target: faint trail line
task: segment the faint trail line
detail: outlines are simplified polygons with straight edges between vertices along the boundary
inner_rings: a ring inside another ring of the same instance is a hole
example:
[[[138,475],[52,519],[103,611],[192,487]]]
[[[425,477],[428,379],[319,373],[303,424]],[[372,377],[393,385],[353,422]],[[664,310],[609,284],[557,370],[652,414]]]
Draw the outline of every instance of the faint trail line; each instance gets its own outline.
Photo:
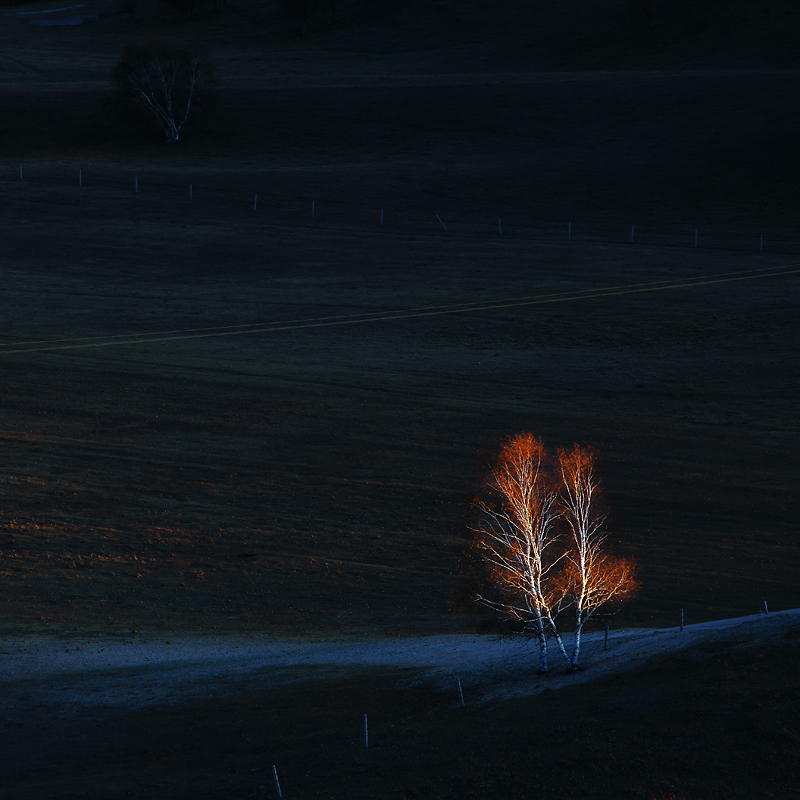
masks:
[[[582,294],[574,293],[559,293],[552,295],[537,296],[533,299],[521,298],[451,306],[437,306],[388,312],[368,312],[340,317],[327,317],[279,323],[251,323],[246,329],[228,330],[229,326],[206,333],[176,332],[181,335],[167,335],[154,334],[152,338],[142,338],[148,334],[128,334],[139,338],[123,339],[124,334],[111,337],[102,337],[105,341],[92,341],[80,344],[54,345],[43,347],[26,347],[10,350],[0,349],[0,355],[94,348],[241,335],[359,324],[368,322],[387,321],[538,305],[651,292],[749,280],[758,278],[780,276],[800,273],[800,269],[788,269],[784,267],[778,271],[768,272],[748,270],[735,273],[723,273],[707,278],[663,285],[638,284],[594,290]],[[108,342],[109,338],[121,339]],[[793,264],[786,267],[796,267],[800,265]],[[654,283],[663,284],[667,281],[659,281]]]
[[[353,320],[366,321],[377,316],[383,319],[392,314],[408,314],[414,312],[455,309],[467,306],[474,307],[478,303],[472,302],[418,307],[393,311],[381,311],[296,319],[273,323],[265,322],[249,323],[221,326],[208,326],[196,328],[167,330],[138,333],[112,334],[88,337],[63,337],[56,339],[33,340],[0,343],[0,354],[4,352],[3,348],[18,346],[29,346],[37,344],[56,344],[64,342],[90,342],[124,338],[164,336],[170,334],[187,334],[211,331],[226,331],[237,329],[244,333],[253,328],[302,323],[313,323],[337,320]],[[548,294],[526,295],[513,298],[502,298],[486,303],[500,303],[551,298],[571,298],[582,290],[573,290]],[[676,279],[665,280],[601,287],[590,291],[607,291],[645,287],[653,287],[663,284],[671,284]],[[786,269],[800,265],[794,264],[775,267],[741,270],[715,274],[708,277],[713,278],[754,273],[753,277],[768,270]]]

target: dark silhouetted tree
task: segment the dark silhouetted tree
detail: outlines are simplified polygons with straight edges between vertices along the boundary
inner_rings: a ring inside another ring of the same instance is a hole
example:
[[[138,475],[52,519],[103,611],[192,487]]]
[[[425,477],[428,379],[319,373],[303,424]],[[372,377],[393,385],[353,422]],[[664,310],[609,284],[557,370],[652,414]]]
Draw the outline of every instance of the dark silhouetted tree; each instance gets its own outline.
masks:
[[[279,0],[281,14],[287,19],[297,22],[300,26],[301,33],[305,35],[312,24],[322,19],[330,21],[336,18],[337,5],[336,0]]]
[[[113,110],[122,115],[131,111],[138,112],[156,123],[170,142],[179,142],[182,131],[188,120],[209,107],[213,101],[214,64],[209,55],[200,48],[184,48],[162,43],[127,45],[112,72],[111,79],[115,90],[110,103]]]

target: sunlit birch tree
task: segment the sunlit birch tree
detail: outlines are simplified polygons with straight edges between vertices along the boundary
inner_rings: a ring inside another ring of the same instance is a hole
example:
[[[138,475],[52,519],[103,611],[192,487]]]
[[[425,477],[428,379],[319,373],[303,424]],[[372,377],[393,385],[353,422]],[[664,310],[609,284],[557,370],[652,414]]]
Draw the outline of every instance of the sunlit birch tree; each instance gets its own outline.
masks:
[[[499,619],[511,623],[514,630],[536,637],[539,643],[539,671],[548,672],[547,644],[549,638],[554,638],[569,670],[578,668],[583,627],[602,606],[613,606],[633,597],[639,588],[633,560],[614,556],[609,545],[606,520],[596,468],[597,454],[591,448],[579,446],[559,450],[554,461],[550,460],[542,441],[527,433],[513,436],[502,445],[485,478],[476,501],[477,521],[471,529],[474,535],[468,552],[473,566],[483,571],[478,590],[469,592],[470,599],[495,612]],[[565,617],[574,619],[574,642],[571,656],[567,652],[557,622]]]
[[[504,443],[484,483],[484,491],[477,501],[479,514],[476,543],[489,565],[491,594],[477,594],[477,601],[496,612],[502,618],[518,624],[523,632],[534,634],[539,641],[539,671],[548,672],[547,643],[550,636],[555,638],[568,665],[569,660],[555,622],[554,611],[564,599],[558,594],[563,583],[556,579],[557,568],[566,555],[560,544],[556,523],[563,512],[558,503],[559,489],[547,469],[545,448],[541,441],[529,433],[515,436]]]
[[[578,666],[583,628],[587,620],[601,607],[611,603],[619,603],[632,597],[639,588],[633,560],[614,556],[608,548],[606,522],[607,516],[602,504],[601,484],[596,471],[597,453],[592,448],[575,445],[570,449],[561,449],[558,453],[558,464],[561,480],[558,504],[570,533],[570,544],[566,553],[565,568],[561,576],[561,595],[574,612],[575,630],[573,650],[569,666],[574,669]]]

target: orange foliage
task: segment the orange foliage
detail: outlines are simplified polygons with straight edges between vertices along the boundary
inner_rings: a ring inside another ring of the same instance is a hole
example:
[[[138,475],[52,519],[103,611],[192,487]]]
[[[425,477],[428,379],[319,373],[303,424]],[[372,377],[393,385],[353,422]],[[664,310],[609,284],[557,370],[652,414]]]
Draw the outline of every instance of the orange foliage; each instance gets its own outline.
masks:
[[[634,598],[641,587],[641,582],[636,578],[637,568],[635,560],[631,557],[616,557],[602,552],[583,573],[573,556],[569,558],[563,571],[558,575],[559,587],[558,592],[565,597],[574,597],[579,591],[582,595],[581,607],[586,617],[601,606],[616,607]]]

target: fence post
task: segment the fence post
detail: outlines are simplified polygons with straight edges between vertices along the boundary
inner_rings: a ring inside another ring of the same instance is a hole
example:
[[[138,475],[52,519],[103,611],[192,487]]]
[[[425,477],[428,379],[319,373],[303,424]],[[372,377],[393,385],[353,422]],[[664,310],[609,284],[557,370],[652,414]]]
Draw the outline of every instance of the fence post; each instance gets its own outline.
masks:
[[[272,765],[272,769],[274,781],[278,798],[282,798],[282,794],[278,778],[276,767],[275,765]]]

